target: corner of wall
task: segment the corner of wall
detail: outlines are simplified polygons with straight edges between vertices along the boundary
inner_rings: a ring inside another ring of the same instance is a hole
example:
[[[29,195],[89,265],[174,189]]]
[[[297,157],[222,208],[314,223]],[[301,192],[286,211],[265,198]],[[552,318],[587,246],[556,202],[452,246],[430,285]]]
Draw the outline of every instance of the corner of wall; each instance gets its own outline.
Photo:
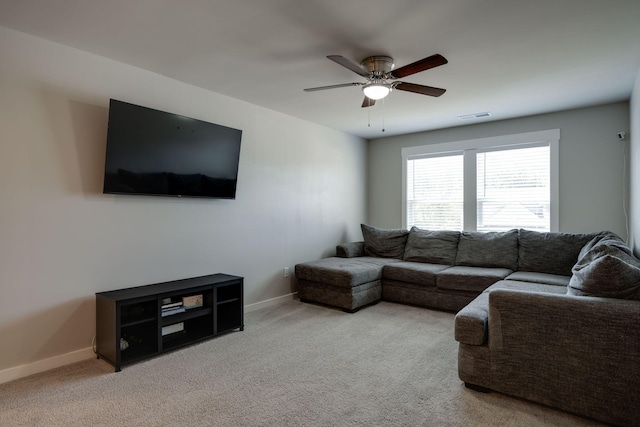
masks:
[[[637,257],[640,257],[640,187],[632,185],[640,181],[640,69],[639,69],[631,95],[630,100],[630,124],[629,147],[630,158],[629,162],[630,166],[629,183],[630,183],[629,196],[630,203],[629,222],[630,233],[629,234],[629,244]]]

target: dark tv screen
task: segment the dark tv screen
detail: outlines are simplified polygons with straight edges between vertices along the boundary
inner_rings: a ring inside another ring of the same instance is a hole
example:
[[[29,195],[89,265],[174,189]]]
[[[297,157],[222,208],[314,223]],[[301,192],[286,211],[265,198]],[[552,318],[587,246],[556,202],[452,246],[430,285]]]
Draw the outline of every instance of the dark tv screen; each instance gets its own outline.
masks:
[[[103,193],[114,194],[130,194],[163,196],[235,199],[242,131],[240,130],[112,99],[110,103]]]

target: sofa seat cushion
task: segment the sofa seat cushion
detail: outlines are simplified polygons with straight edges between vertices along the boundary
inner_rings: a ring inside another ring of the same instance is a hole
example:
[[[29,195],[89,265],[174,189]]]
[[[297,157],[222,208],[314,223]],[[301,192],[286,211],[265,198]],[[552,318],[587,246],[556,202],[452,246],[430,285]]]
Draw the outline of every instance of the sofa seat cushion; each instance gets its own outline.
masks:
[[[369,257],[347,258],[335,257],[321,259],[295,265],[295,270],[296,278],[320,283],[349,288],[381,279],[383,266],[390,263],[400,262],[396,259]]]
[[[483,291],[488,287],[494,283],[505,278],[514,271],[504,268],[493,268],[460,266],[456,266],[438,272],[436,278],[436,286],[440,289],[445,289],[461,291],[474,291],[479,293]]]
[[[517,290],[541,293],[545,293],[562,294],[566,293],[566,289],[560,286],[549,284],[510,280],[502,280],[492,285],[483,292],[487,294],[496,289],[502,289]]]
[[[531,272],[521,271],[517,271],[506,277],[506,280],[512,280],[516,281],[529,282],[553,285],[562,286],[567,286],[571,278],[570,276],[560,275],[547,273]]]
[[[482,345],[486,343],[488,336],[489,296],[490,292],[496,289],[505,289],[547,293],[563,294],[566,291],[564,287],[551,284],[536,283],[523,281],[505,280],[501,280],[490,286],[456,314],[455,321],[455,339],[461,343],[471,345]]]
[[[388,264],[384,266],[382,275],[385,280],[391,280],[412,283],[421,286],[436,287],[436,274],[441,271],[449,268],[449,266],[438,264],[433,264],[410,262],[398,262],[396,263]]]

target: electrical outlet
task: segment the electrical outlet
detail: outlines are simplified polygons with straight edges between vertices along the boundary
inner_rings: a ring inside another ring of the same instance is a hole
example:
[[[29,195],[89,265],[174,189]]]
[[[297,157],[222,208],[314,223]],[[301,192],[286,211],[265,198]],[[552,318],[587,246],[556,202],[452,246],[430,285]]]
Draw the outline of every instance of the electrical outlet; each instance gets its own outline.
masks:
[[[285,267],[283,271],[283,275],[286,279],[287,278],[290,276],[290,272],[289,267]]]

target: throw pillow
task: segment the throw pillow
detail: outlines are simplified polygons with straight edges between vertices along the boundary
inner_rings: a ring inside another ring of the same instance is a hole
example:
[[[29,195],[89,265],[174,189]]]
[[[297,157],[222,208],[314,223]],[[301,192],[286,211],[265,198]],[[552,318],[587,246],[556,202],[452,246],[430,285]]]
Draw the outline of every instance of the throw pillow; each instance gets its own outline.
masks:
[[[465,266],[473,266],[503,268],[516,270],[518,258],[518,231],[514,229],[506,232],[461,232],[455,264]]]
[[[387,258],[396,258],[400,259],[403,257],[407,240],[409,233],[407,230],[399,229],[390,229],[392,230],[381,229],[367,225],[361,223],[362,235],[363,233],[365,255]]]
[[[624,241],[620,237],[614,233],[610,231],[603,231],[598,233],[589,241],[583,246],[579,253],[578,258],[578,263],[595,245],[604,240],[616,240],[624,245]]]
[[[572,270],[573,274],[566,293],[572,295],[630,299],[640,299],[640,262],[618,236],[595,237],[593,243],[589,241],[590,248],[584,252]]]
[[[445,230],[437,231],[422,230],[414,226],[410,230],[404,254],[404,260],[417,262],[450,265],[454,265],[455,261],[460,233],[457,231],[449,231]]]

